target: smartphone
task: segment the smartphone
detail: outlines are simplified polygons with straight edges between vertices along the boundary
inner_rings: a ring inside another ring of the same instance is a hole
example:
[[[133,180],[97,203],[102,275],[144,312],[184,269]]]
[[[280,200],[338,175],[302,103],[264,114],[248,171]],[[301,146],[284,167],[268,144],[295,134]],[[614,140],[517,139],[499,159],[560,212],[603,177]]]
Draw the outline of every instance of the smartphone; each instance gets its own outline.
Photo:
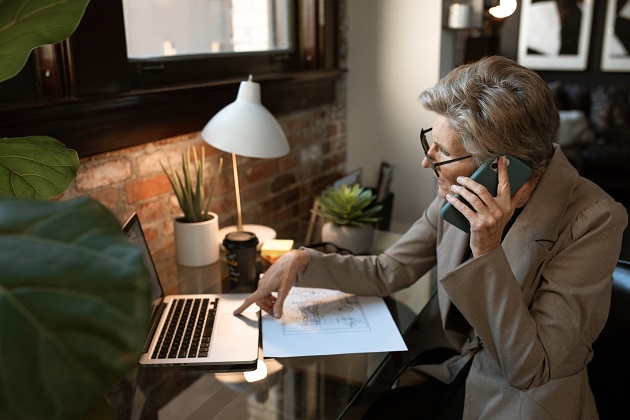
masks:
[[[485,186],[492,195],[496,198],[498,186],[498,156],[487,161],[476,170],[470,178]],[[523,184],[531,175],[531,168],[517,158],[511,155],[506,155],[508,162],[507,170],[510,183],[511,196],[513,196]],[[447,202],[440,211],[440,216],[446,221],[452,224],[468,234],[470,231],[470,224],[467,218],[458,210],[448,202]],[[471,209],[473,207],[463,198],[458,194],[454,195]]]

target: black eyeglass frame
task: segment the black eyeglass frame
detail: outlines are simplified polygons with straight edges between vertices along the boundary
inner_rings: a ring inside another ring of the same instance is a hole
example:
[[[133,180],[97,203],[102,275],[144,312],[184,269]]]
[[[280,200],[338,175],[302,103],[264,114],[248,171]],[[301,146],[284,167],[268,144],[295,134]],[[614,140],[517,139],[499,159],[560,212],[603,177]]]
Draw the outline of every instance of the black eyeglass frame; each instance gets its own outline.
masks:
[[[440,162],[435,162],[428,156],[428,152],[430,147],[426,138],[426,133],[432,131],[432,127],[425,129],[421,129],[420,138],[421,143],[425,156],[427,160],[430,164],[437,178],[441,177],[438,171],[437,172],[437,167],[447,164],[452,163],[466,159],[471,158],[473,155],[468,155],[461,157]]]

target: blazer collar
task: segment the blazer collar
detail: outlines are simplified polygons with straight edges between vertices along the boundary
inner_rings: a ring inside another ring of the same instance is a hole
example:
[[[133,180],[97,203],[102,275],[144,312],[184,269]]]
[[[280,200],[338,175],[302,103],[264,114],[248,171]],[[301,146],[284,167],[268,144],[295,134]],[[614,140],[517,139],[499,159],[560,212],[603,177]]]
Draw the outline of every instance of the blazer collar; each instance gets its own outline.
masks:
[[[579,180],[578,173],[565,156],[558,145],[554,145],[555,152],[546,170],[543,174],[535,190],[518,218],[506,236],[506,241],[519,240],[526,238],[536,241],[556,241],[559,234],[559,228],[558,221],[567,208],[571,194]]]
[[[579,179],[579,175],[563,154],[559,147],[555,145],[555,152],[546,170],[543,174],[534,192],[503,241],[502,248],[509,262],[516,279],[522,287],[529,289],[531,285],[527,279],[533,279],[534,273],[548,256],[549,250],[553,243],[557,242],[560,232],[560,226],[559,221],[566,210],[573,190]]]

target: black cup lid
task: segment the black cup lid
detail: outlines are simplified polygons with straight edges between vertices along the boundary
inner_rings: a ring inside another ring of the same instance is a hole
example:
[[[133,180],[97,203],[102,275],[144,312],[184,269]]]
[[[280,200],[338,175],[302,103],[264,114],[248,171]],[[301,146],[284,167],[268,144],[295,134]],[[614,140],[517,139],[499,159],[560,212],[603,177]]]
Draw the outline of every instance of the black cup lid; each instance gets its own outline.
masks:
[[[223,241],[223,245],[228,249],[245,248],[255,246],[259,243],[258,239],[254,233],[245,231],[235,231],[227,234],[226,235]]]

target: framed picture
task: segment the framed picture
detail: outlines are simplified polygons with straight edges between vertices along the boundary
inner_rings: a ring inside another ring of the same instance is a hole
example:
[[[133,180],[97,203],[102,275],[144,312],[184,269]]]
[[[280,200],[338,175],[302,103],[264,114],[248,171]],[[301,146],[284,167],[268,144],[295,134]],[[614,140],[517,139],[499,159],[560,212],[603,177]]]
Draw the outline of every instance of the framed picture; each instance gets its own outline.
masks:
[[[594,0],[557,1],[553,0],[522,0],[521,5],[521,11],[517,58],[518,62],[525,66],[535,70],[567,70],[584,71],[587,67],[588,52],[592,25]]]
[[[626,72],[630,71],[630,0],[608,0],[607,5],[605,21],[601,62],[601,71],[615,71]]]

